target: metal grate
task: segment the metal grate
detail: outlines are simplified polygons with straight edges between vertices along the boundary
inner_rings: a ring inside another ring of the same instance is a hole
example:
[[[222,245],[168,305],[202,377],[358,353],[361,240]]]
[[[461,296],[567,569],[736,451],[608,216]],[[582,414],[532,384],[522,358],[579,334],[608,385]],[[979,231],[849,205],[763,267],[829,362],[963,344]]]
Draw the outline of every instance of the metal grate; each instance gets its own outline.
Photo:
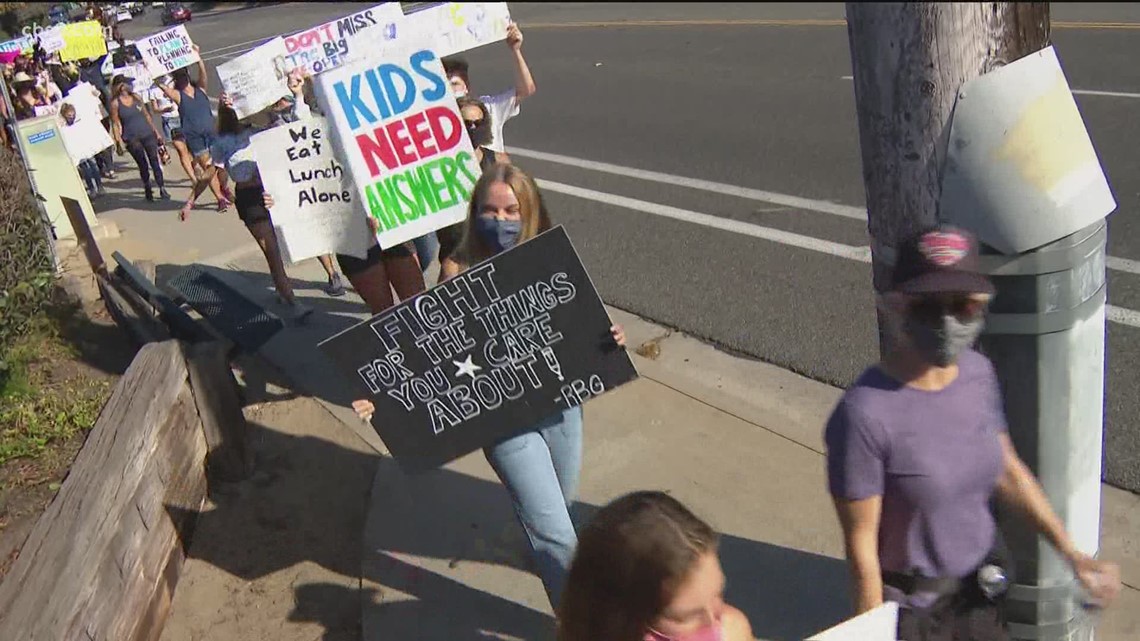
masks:
[[[207,320],[217,331],[249,353],[254,353],[283,328],[283,322],[227,284],[205,270],[199,265],[193,265],[176,274],[166,285],[185,298],[186,302]]]

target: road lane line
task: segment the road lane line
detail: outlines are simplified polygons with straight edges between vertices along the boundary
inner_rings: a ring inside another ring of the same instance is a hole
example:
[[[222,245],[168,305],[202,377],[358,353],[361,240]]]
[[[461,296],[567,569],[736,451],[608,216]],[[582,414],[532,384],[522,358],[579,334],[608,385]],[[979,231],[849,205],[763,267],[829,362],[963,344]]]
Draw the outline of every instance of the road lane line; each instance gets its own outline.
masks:
[[[277,36],[270,36],[268,37],[263,37],[220,47],[206,51],[199,52],[201,56],[213,55],[214,54],[242,47],[248,45],[252,45],[256,46]]]
[[[1099,90],[1075,89],[1071,89],[1071,92],[1076,95],[1086,95],[1110,97],[1114,97],[1140,99],[1140,93]],[[840,77],[841,80],[849,81],[853,81],[853,75],[845,75]]]
[[[711,181],[628,167],[545,152],[515,147],[506,147],[507,154],[615,175],[665,184],[674,185],[804,210],[830,214],[866,222],[867,214],[864,208],[755,189]],[[1106,260],[1108,269],[1140,275],[1140,261],[1109,256]]]
[[[792,246],[868,263],[871,259],[870,247],[856,247],[776,229],[710,215],[688,210],[546,180],[537,180],[542,189],[651,214],[754,237]]]
[[[866,220],[866,210],[861,208],[722,183],[633,168],[550,153],[514,147],[507,147],[507,154],[538,160],[653,182],[680,186],[790,207],[830,214],[857,220]]]
[[[617,195],[548,180],[542,179],[536,181],[540,189],[583,199],[730,232],[869,264],[871,260],[870,247],[856,247],[772,228],[710,215],[694,211]],[[1112,322],[1140,328],[1140,312],[1106,304],[1106,318]]]

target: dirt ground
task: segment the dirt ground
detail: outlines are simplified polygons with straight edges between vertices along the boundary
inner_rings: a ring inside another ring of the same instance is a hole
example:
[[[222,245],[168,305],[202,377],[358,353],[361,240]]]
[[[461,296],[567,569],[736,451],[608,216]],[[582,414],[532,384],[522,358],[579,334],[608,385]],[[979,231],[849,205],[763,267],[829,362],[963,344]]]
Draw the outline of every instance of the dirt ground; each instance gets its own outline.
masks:
[[[360,639],[362,534],[376,461],[375,453],[315,400],[306,397],[288,398],[282,400],[247,399],[246,415],[249,423],[256,470],[248,481],[215,488],[198,521],[164,632],[163,641],[225,640],[230,641],[352,641]]]

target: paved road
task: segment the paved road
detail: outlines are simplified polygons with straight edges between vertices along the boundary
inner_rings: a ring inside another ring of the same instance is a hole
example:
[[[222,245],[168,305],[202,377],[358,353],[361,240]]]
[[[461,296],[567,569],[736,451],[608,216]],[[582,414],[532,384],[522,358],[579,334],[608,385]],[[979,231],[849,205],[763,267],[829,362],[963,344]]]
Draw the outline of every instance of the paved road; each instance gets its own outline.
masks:
[[[525,52],[541,89],[505,131],[515,161],[541,178],[557,220],[567,225],[606,301],[736,352],[769,361],[831,384],[847,385],[877,353],[868,264],[859,260],[868,241],[861,211],[864,204],[849,57],[842,4],[611,5],[511,3],[526,33]],[[1076,6],[1054,3],[1054,41],[1080,107],[1120,205],[1110,224],[1109,253],[1118,260],[1109,274],[1110,302],[1119,321],[1140,306],[1140,247],[1140,223],[1133,216],[1140,198],[1140,65],[1140,7],[1103,4]],[[1106,481],[1140,492],[1140,403],[1136,398],[1140,327],[1114,322],[1109,324]],[[266,39],[350,13],[366,4],[295,4],[197,18],[188,28],[213,66]],[[512,84],[507,57],[498,44],[470,53],[475,89],[493,91]],[[126,28],[127,37],[153,30],[152,14]]]

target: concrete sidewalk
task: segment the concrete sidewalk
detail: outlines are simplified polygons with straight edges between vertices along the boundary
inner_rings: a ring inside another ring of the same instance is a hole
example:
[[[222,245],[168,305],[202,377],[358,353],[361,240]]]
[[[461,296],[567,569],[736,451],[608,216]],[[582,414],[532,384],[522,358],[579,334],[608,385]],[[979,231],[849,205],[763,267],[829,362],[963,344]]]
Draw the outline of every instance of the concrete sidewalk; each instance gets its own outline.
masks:
[[[631,347],[656,339],[661,353],[654,360],[633,356],[642,378],[587,405],[585,457],[577,516],[580,521],[609,500],[636,488],[669,490],[725,534],[720,555],[729,578],[728,601],[745,611],[760,639],[802,639],[847,617],[847,586],[839,530],[825,486],[822,426],[841,391],[766,364],[731,356],[697,341],[611,308],[613,319],[626,327]],[[381,454],[365,531],[366,550],[362,573],[364,639],[552,639],[553,622],[540,581],[528,571],[525,543],[506,494],[479,452],[418,478],[401,474],[372,430],[352,414],[347,384],[317,350],[317,342],[367,317],[356,294],[333,300],[320,291],[326,276],[315,259],[289,268],[300,298],[317,310],[309,324],[284,329],[260,353],[289,379],[282,383],[316,397],[351,430]],[[131,180],[120,178],[97,206],[101,219],[116,223],[121,237],[100,242],[106,257],[116,248],[134,260],[156,260],[160,279],[178,267],[195,261],[213,265],[223,279],[272,311],[275,298],[264,259],[234,213],[219,215],[201,207],[186,224],[177,221],[177,203],[186,196],[186,182],[170,184],[175,200],[143,209],[141,197],[121,193]],[[1103,485],[1102,556],[1120,562],[1128,586],[1119,603],[1104,616],[1096,638],[1123,641],[1140,635],[1140,497]]]

